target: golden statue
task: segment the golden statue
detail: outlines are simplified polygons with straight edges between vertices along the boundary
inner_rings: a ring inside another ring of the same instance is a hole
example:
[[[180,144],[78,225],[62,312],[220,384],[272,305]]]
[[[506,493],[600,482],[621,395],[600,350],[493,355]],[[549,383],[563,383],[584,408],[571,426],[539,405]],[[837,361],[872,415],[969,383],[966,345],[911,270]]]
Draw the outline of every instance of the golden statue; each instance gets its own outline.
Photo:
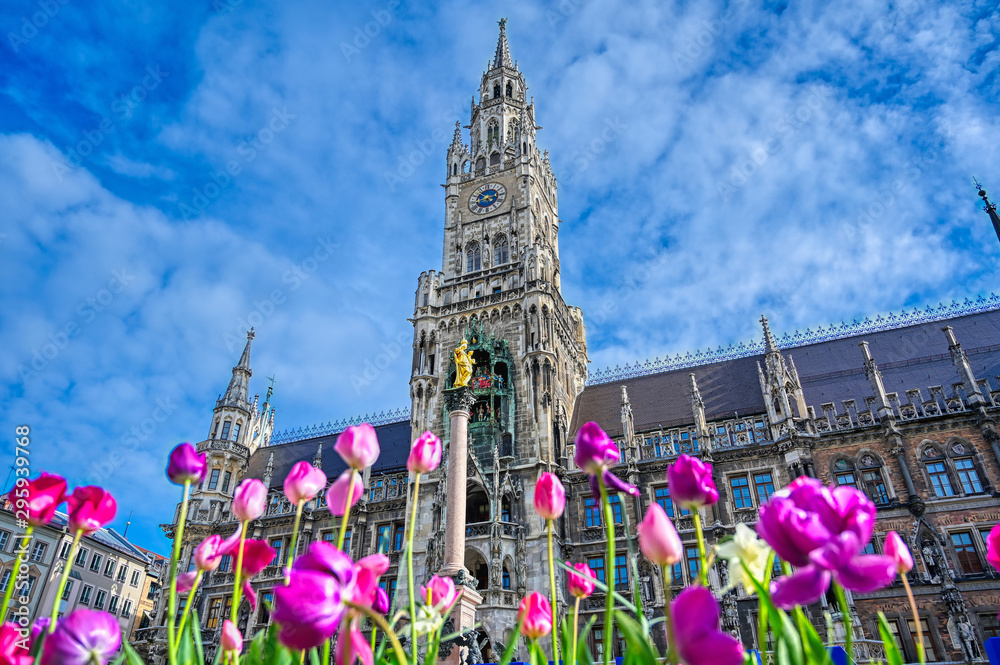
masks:
[[[454,354],[456,366],[456,377],[453,388],[468,387],[472,376],[473,366],[471,357],[467,350],[467,341],[463,339],[459,347],[455,349]]]

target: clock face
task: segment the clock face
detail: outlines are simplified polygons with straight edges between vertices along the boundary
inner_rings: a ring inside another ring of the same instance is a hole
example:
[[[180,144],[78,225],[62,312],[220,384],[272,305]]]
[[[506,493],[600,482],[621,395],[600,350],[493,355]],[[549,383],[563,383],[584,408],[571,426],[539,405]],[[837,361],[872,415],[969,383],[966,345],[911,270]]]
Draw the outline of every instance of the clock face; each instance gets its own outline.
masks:
[[[474,191],[469,200],[469,206],[471,211],[478,214],[486,214],[497,210],[505,200],[506,194],[506,189],[501,183],[487,183]]]

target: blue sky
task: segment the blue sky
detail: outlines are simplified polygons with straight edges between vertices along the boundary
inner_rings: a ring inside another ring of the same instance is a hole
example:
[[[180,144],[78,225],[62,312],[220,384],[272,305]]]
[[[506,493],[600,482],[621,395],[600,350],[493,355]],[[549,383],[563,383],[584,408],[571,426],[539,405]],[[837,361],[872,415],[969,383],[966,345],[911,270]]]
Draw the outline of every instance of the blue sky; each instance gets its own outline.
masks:
[[[167,451],[179,441],[206,438],[214,398],[226,388],[250,315],[259,312],[251,389],[262,394],[274,374],[278,430],[406,405],[411,313],[418,272],[441,266],[445,154],[455,120],[468,121],[469,101],[495,48],[498,17],[507,16],[510,44],[537,104],[540,146],[548,148],[560,188],[562,282],[566,301],[584,308],[593,368],[758,338],[757,318],[766,312],[778,333],[995,291],[1000,246],[969,182],[974,174],[1000,199],[999,17],[995,3],[865,0],[850,2],[691,2],[568,0],[558,2],[455,2],[263,3],[235,0],[178,7],[177,3],[21,0],[0,7],[0,404],[0,430],[9,458],[15,424],[32,426],[32,469],[60,471],[74,484],[99,480],[120,498],[119,529],[134,510],[130,535],[141,545],[167,551],[157,524],[169,521],[177,495],[162,474]],[[386,369],[364,374],[381,353],[394,359]]]

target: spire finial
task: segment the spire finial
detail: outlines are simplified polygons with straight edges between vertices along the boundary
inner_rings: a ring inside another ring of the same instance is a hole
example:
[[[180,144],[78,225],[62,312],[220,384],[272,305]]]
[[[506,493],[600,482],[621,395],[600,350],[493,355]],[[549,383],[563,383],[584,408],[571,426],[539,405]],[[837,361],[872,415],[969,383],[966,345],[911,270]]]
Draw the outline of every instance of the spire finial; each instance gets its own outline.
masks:
[[[999,240],[1000,238],[1000,217],[997,212],[996,204],[990,202],[984,189],[977,179],[973,177],[973,182],[977,188],[978,194],[982,199],[984,203],[984,210],[990,217]]]
[[[768,319],[762,314],[760,321],[762,325],[764,334],[765,350],[767,352],[774,352],[778,350],[777,345],[769,326]]]
[[[506,18],[499,19],[500,32],[497,47],[492,67],[494,68],[504,67],[513,68],[513,64],[511,58],[505,31],[506,22]]]
[[[254,339],[255,335],[255,330],[252,326],[251,328],[247,333],[247,339],[248,341],[252,341]]]

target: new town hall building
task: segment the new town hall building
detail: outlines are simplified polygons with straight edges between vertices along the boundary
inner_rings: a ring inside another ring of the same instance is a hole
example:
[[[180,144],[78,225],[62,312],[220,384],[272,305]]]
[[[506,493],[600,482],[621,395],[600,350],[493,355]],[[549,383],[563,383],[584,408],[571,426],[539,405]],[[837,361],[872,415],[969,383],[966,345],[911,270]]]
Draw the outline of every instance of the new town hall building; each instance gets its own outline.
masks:
[[[415,575],[421,582],[442,567],[447,493],[466,492],[466,568],[483,600],[477,611],[478,643],[485,662],[495,661],[510,635],[519,601],[530,589],[548,590],[543,523],[533,512],[533,484],[543,470],[556,470],[568,489],[567,513],[558,523],[558,558],[587,562],[601,577],[607,568],[602,520],[583,475],[573,466],[573,436],[582,423],[594,419],[617,440],[624,458],[616,473],[642,488],[640,498],[624,497],[612,507],[620,546],[612,582],[626,598],[637,589],[651,615],[662,612],[665,583],[679,588],[696,576],[698,566],[691,517],[672,504],[664,470],[681,451],[712,461],[721,500],[702,514],[710,544],[734,532],[737,523],[754,524],[761,503],[799,474],[860,488],[878,504],[875,552],[890,529],[904,535],[918,563],[911,576],[921,611],[929,662],[983,660],[982,639],[999,634],[1000,581],[985,561],[984,535],[1000,518],[1000,436],[1000,297],[788,336],[775,336],[762,318],[762,340],[713,352],[589,374],[584,313],[561,296],[557,183],[547,155],[536,145],[536,108],[521,72],[511,58],[503,24],[495,54],[472,105],[468,137],[457,127],[446,160],[442,265],[417,279],[409,410],[376,418],[382,456],[365,475],[366,494],[352,516],[347,545],[354,558],[385,551],[393,566],[383,580],[391,597],[405,598],[405,570],[400,564],[406,526],[409,480],[405,465],[411,439],[428,428],[448,445],[451,407],[443,393],[454,381],[453,349],[466,339],[474,363],[466,487],[450,487],[444,466],[422,483],[415,544]],[[218,400],[198,449],[208,453],[211,473],[194,493],[184,537],[182,566],[204,536],[231,533],[236,526],[228,510],[234,488],[246,477],[261,478],[271,490],[267,513],[251,527],[251,537],[266,539],[280,554],[254,583],[263,602],[256,611],[240,607],[240,627],[246,636],[264,627],[290,539],[295,509],[282,497],[282,482],[294,462],[309,460],[335,479],[344,467],[332,444],[347,422],[276,434],[272,389],[262,404],[250,393],[252,331],[226,391]],[[916,661],[915,629],[901,585],[852,599],[859,656],[879,658],[875,613],[885,611],[909,661]],[[634,527],[653,501],[672,514],[689,554],[666,578],[640,556],[635,580],[627,552],[638,551]],[[234,579],[230,561],[207,578],[197,601],[206,641],[216,644]],[[756,649],[756,601],[735,590],[722,597],[724,627]],[[307,508],[300,544],[333,539],[336,523],[322,501]],[[836,605],[825,601],[809,609],[809,616],[826,634],[826,611],[842,637],[843,627]],[[143,633],[141,647],[162,655],[163,602],[156,622]],[[725,564],[714,565],[709,577],[718,591],[728,584]],[[599,592],[585,602],[584,611],[595,614],[605,603]],[[603,626],[597,623],[592,640],[598,650]]]

